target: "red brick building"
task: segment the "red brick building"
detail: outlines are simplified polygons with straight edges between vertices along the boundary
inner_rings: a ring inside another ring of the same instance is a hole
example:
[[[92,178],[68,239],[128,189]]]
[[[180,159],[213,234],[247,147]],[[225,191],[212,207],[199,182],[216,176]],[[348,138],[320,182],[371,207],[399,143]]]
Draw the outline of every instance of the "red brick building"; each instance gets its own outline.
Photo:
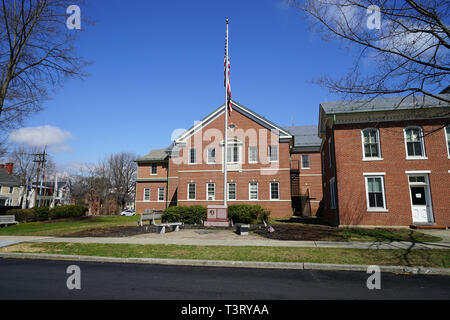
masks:
[[[450,106],[439,100],[432,98],[397,97],[362,101],[332,102],[320,104],[319,134],[322,139],[321,151],[323,180],[324,219],[335,225],[401,226],[420,225],[429,225],[443,227],[450,227]]]
[[[162,210],[172,205],[190,206],[195,205],[207,206],[212,204],[221,205],[224,199],[223,170],[224,126],[224,106],[221,106],[175,140],[169,148],[152,151],[146,156],[136,160],[138,164],[138,172],[136,190],[136,213],[141,214],[150,210]],[[228,205],[237,204],[258,204],[271,210],[271,217],[291,217],[293,210],[292,194],[305,194],[307,189],[297,183],[292,190],[291,175],[292,170],[300,174],[299,167],[291,168],[291,157],[295,160],[302,155],[295,144],[295,135],[290,132],[293,128],[280,127],[249,109],[233,101],[233,110],[228,119],[228,142],[227,163]],[[316,151],[306,150],[300,151],[311,156],[308,171],[316,173],[321,163],[317,159],[318,146]],[[316,178],[316,186],[309,188],[318,199],[321,180]],[[304,187],[309,187],[311,182],[307,182]]]

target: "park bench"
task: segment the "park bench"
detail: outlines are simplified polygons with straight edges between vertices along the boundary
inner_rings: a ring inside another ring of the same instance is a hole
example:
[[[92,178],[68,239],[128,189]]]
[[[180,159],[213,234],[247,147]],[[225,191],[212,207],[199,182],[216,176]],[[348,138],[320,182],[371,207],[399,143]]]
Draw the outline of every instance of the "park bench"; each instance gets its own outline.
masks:
[[[143,226],[143,221],[144,221],[148,220],[150,225],[153,223],[154,226],[155,224],[155,219],[161,219],[162,215],[162,211],[158,211],[154,210],[153,212],[143,213],[140,217],[140,219],[138,223],[138,226]]]
[[[163,223],[155,224],[155,226],[157,226],[159,235],[160,234],[164,234],[166,230],[166,227],[174,227],[173,230],[173,231],[178,232],[179,230],[179,226],[183,225],[182,224],[181,222],[176,222],[174,223]]]
[[[4,216],[0,216],[0,225],[5,225],[7,226],[13,224],[17,224],[20,222],[15,221],[15,216],[13,215],[6,215]]]

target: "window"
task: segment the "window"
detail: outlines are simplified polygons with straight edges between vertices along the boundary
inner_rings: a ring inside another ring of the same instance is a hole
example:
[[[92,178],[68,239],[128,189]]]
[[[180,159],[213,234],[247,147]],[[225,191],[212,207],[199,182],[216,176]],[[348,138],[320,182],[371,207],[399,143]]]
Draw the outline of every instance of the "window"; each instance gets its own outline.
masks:
[[[249,199],[252,200],[258,200],[258,183],[256,182],[250,182],[249,185]]]
[[[13,194],[14,192],[14,187],[11,186],[9,189],[9,194]]]
[[[275,146],[271,145],[270,147],[269,145],[269,161],[272,162],[277,162],[278,160],[278,146]]]
[[[301,163],[302,165],[302,169],[310,169],[310,156],[308,155],[302,155]]]
[[[406,128],[405,131],[405,142],[406,146],[407,158],[424,158],[425,156],[423,140],[423,136],[421,128],[417,127],[414,127],[410,128]]]
[[[144,201],[150,201],[150,188],[145,188],[144,191]]]
[[[196,164],[196,149],[190,149],[189,156],[189,164]]]
[[[196,184],[194,183],[189,183],[188,186],[188,200],[195,200],[196,198]]]
[[[331,169],[332,165],[332,148],[331,143],[331,139],[330,137],[328,143],[329,141],[329,166]]]
[[[236,184],[234,183],[228,183],[228,200],[236,200]]]
[[[367,203],[367,207],[368,211],[386,210],[385,200],[384,187],[384,180],[383,176],[365,176],[366,181]]]
[[[207,155],[207,163],[210,164],[215,164],[216,162],[216,149],[214,148],[208,148]]]
[[[445,128],[445,132],[447,144],[448,157],[450,158],[450,126],[448,126]]]
[[[249,149],[248,153],[249,155],[249,163],[257,163],[258,159],[257,150],[259,149],[255,146],[250,146]]]
[[[151,175],[156,175],[157,173],[157,165],[158,164],[154,163],[151,165]]]
[[[232,145],[227,147],[227,163],[239,163],[239,147],[236,145]]]
[[[165,188],[158,188],[158,201],[164,201]]]
[[[336,209],[336,185],[334,176],[331,180],[330,178],[330,208],[332,209]]]
[[[207,186],[207,199],[208,201],[215,200],[215,184],[213,183],[208,183]]]
[[[368,128],[370,129],[365,129],[362,131],[363,153],[363,158],[366,159],[372,159],[376,158],[377,159],[381,158],[380,146],[379,135],[379,130],[375,128]]]
[[[273,200],[278,200],[280,199],[279,190],[279,183],[277,182],[271,182],[270,185],[270,199]]]

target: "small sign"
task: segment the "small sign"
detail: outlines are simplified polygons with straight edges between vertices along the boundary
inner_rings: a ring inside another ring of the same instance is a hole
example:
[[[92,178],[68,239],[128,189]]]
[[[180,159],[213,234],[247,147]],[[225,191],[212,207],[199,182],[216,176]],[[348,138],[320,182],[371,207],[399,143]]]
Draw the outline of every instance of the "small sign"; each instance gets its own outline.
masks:
[[[418,193],[420,194],[416,194],[416,198],[420,198],[418,199],[422,198],[422,194]]]

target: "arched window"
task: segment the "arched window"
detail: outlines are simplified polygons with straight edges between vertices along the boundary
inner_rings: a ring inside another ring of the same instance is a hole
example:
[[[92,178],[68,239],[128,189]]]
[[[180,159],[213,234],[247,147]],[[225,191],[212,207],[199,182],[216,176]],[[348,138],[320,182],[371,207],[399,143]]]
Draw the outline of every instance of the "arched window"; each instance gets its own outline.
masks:
[[[364,160],[365,159],[380,159],[381,157],[380,143],[379,134],[379,130],[375,128],[369,128],[362,130],[363,155]]]
[[[425,156],[424,142],[422,130],[420,127],[408,127],[404,129],[406,150],[407,158],[424,158]]]

